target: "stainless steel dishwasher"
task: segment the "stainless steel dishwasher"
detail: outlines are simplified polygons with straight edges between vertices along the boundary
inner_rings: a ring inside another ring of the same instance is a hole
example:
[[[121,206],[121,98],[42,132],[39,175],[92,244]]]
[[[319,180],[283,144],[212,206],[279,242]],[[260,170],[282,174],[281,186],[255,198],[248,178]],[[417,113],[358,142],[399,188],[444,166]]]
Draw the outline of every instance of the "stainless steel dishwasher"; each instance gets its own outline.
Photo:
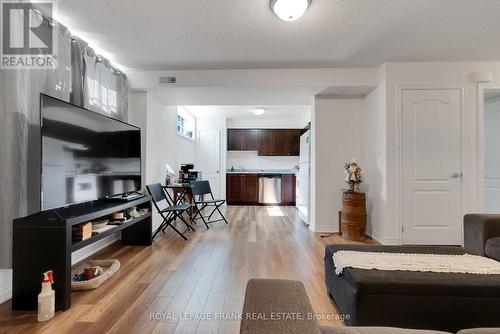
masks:
[[[281,174],[260,174],[259,177],[259,203],[264,204],[281,204]]]

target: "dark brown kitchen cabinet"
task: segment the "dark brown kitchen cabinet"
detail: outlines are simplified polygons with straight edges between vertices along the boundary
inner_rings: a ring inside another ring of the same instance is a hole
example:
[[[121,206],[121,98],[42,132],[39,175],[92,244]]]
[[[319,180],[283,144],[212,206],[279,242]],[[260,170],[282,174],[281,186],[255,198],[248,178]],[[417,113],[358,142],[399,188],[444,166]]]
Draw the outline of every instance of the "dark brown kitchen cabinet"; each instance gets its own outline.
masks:
[[[296,135],[302,130],[296,129],[260,129],[259,146],[259,156],[299,156],[300,135]]]
[[[227,174],[226,180],[226,184],[227,192],[226,197],[228,204],[235,203],[239,201],[242,197],[242,178],[240,174]]]
[[[230,150],[242,150],[243,145],[242,140],[242,130],[238,129],[228,129],[227,134],[227,149]]]
[[[227,142],[228,150],[254,151],[258,151],[259,137],[259,129],[228,129]]]
[[[255,129],[243,129],[245,130],[241,130],[242,134],[243,150],[246,150],[257,151],[259,146],[259,131],[261,130]]]
[[[269,129],[261,129],[259,135],[259,146],[258,155],[261,156],[269,156],[273,155],[274,150],[273,143],[273,131]]]
[[[302,133],[302,130],[298,129],[290,129],[286,130],[286,155],[291,156],[299,156],[300,154],[300,137]]]
[[[258,174],[233,174],[231,173],[226,175],[227,189],[227,193],[226,195],[228,205],[243,204],[258,204]]]
[[[288,155],[287,152],[287,130],[277,129],[273,130],[272,131],[272,139],[273,151],[273,155],[278,156],[284,156]]]
[[[258,155],[263,156],[299,156],[301,129],[228,129],[227,136],[227,147],[229,151],[237,150],[238,151],[258,151]]]
[[[258,174],[243,174],[242,189],[242,202],[252,204],[258,203],[259,189],[258,178]]]
[[[296,176],[292,174],[282,174],[281,181],[281,204],[284,205],[295,205],[296,199]]]

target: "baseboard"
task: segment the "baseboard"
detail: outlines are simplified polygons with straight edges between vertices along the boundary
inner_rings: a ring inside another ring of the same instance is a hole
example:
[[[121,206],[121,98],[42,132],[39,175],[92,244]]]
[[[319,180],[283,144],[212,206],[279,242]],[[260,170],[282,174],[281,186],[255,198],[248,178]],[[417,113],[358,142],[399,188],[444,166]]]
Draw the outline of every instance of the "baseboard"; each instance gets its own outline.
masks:
[[[376,231],[372,230],[370,234],[368,234],[371,238],[377,241],[383,245],[400,245],[398,238],[394,238],[386,237]]]
[[[12,269],[0,269],[0,303],[2,303],[12,298]]]

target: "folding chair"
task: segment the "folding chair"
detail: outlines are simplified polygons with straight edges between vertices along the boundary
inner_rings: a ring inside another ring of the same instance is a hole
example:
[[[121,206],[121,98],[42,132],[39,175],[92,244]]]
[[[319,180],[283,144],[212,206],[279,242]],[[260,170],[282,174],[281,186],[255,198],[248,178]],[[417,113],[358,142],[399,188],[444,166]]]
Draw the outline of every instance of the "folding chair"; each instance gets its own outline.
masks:
[[[222,199],[215,199],[211,190],[210,186],[209,181],[195,181],[190,183],[193,202],[195,208],[196,214],[192,217],[192,222],[195,222],[196,219],[201,219],[204,223],[207,229],[209,228],[208,224],[220,221],[224,221],[227,225],[228,223],[224,216],[218,208],[226,202]],[[203,216],[203,210],[208,206],[214,207],[210,214],[207,216]],[[221,218],[216,220],[211,220],[211,218],[216,211],[220,214]],[[211,199],[204,199],[204,195],[210,195]],[[197,218],[198,214],[200,217]]]
[[[186,204],[172,205],[172,204],[167,196],[160,183],[152,184],[146,186],[147,190],[153,199],[153,203],[158,212],[163,219],[162,222],[153,235],[153,239],[160,231],[164,232],[167,227],[169,226],[184,239],[187,240],[187,239],[184,235],[184,233],[190,230],[195,231],[195,229],[186,221],[182,215],[184,213],[190,208],[190,204]],[[181,232],[174,226],[170,223],[177,217],[186,225],[187,229],[183,232]],[[163,209],[160,208],[159,203],[166,200],[167,207]]]

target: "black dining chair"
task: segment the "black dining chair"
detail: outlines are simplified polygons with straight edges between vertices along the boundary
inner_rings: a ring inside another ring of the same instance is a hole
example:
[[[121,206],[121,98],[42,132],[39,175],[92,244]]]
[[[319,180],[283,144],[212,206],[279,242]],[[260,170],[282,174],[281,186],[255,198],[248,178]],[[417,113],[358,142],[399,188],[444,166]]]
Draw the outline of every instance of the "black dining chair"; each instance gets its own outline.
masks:
[[[219,208],[226,202],[222,199],[215,199],[211,190],[210,186],[209,181],[205,180],[206,181],[194,181],[190,183],[193,202],[195,208],[196,214],[193,216],[192,221],[193,223],[197,219],[201,219],[204,223],[207,229],[209,228],[208,224],[223,221],[228,224],[227,220],[222,213]],[[213,207],[213,208],[209,215],[205,216],[203,214],[203,210],[208,207]],[[211,220],[212,216],[216,211],[220,214],[221,218],[216,220]],[[205,196],[209,196],[211,197],[205,200]]]
[[[164,232],[167,227],[169,226],[184,239],[187,240],[187,238],[183,234],[190,230],[195,231],[195,229],[186,221],[182,215],[184,213],[190,208],[190,204],[185,204],[173,205],[164,190],[160,183],[146,185],[148,192],[153,199],[153,203],[158,213],[164,219],[153,235],[153,239],[160,231]],[[187,228],[184,232],[180,232],[176,227],[172,225],[172,221],[177,217],[185,224]],[[162,202],[165,201],[167,205],[164,209],[160,208],[160,202]]]

